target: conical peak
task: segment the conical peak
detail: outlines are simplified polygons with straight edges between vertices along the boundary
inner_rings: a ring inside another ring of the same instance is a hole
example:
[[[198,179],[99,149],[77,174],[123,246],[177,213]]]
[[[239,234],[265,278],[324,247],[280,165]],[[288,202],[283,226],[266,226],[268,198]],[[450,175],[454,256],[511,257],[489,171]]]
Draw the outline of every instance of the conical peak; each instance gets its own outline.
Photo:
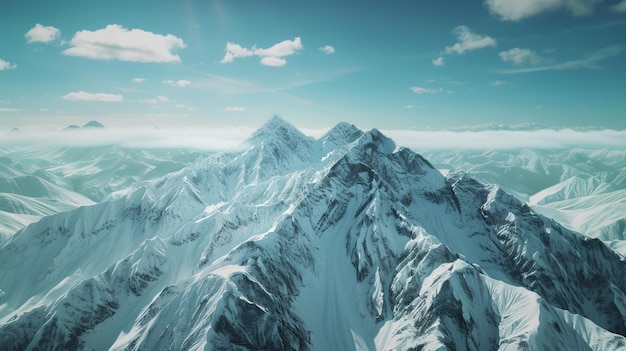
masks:
[[[345,122],[341,122],[327,132],[320,140],[325,145],[335,147],[340,145],[344,145],[352,142],[356,140],[363,135],[363,132],[355,126],[351,124]]]
[[[359,140],[366,144],[372,143],[377,145],[379,149],[382,152],[386,154],[390,154],[394,152],[396,148],[396,145],[394,141],[383,134],[377,129],[373,128],[363,134],[363,135]]]
[[[91,127],[94,128],[104,128],[104,126],[100,123],[98,121],[92,120],[88,122],[82,127],[85,128]]]
[[[294,137],[301,138],[306,138],[306,136],[302,133],[295,127],[291,124],[278,116],[275,115],[269,120],[261,127],[252,134],[248,141],[263,140],[270,138],[276,137],[281,138],[290,138]]]

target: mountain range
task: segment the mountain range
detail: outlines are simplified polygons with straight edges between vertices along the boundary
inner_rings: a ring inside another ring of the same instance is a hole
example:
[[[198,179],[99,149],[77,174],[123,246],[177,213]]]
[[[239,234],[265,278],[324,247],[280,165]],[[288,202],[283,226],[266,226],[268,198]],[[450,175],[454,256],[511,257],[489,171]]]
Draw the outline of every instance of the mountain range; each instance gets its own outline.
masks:
[[[446,176],[420,155],[393,142],[376,129],[363,131],[343,122],[315,140],[276,116],[253,134],[239,150],[204,156],[179,171],[146,182],[120,197],[43,218],[0,242],[0,344],[7,350],[286,350],[614,350],[626,347],[626,261],[600,240],[579,234],[538,213],[499,186],[483,184],[464,172],[448,172]]]
[[[604,241],[616,250],[626,256],[626,247],[624,243],[626,236],[626,149],[595,149],[573,148],[571,149],[522,149],[500,150],[424,150],[423,154],[439,168],[446,170],[465,171],[481,182],[498,184],[504,189],[526,202],[536,211],[554,219],[569,228],[591,237],[596,237]]]

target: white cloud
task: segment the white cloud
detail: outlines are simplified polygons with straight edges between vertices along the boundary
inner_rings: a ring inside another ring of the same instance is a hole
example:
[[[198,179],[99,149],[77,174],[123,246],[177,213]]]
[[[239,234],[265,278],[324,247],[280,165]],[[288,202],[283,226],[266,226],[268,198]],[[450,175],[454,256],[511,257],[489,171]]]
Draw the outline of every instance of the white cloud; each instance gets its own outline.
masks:
[[[0,112],[6,112],[10,113],[15,112],[19,112],[23,111],[23,109],[15,108],[0,108]]]
[[[431,88],[427,88],[416,86],[414,86],[410,88],[413,93],[418,94],[429,94],[442,93],[444,90],[441,88],[437,89]]]
[[[184,79],[180,80],[176,80],[178,81],[170,80],[162,80],[162,83],[168,84],[177,87],[185,87],[190,85],[193,83],[189,80]]]
[[[28,43],[33,43],[37,42],[46,43],[56,40],[60,37],[60,30],[54,27],[50,26],[44,26],[38,23],[34,27],[29,30],[25,35]]]
[[[140,83],[144,82],[145,79],[143,78],[135,78],[131,80],[136,83]]]
[[[65,55],[82,57],[99,60],[114,60],[136,62],[181,62],[180,57],[172,53],[173,50],[185,48],[186,46],[183,40],[171,34],[161,35],[139,29],[133,29],[129,30],[119,25],[113,24],[95,31],[83,30],[76,33],[70,42],[71,47],[63,51]]]
[[[322,47],[318,48],[326,54],[330,55],[335,53],[335,48],[333,46],[327,45]]]
[[[14,69],[18,66],[15,64],[13,64],[4,60],[0,59],[0,71],[12,69]]]
[[[290,40],[285,40],[265,49],[254,46],[250,50],[234,43],[228,42],[226,46],[226,53],[220,63],[226,63],[233,62],[235,58],[240,58],[253,56],[257,56],[261,58],[260,62],[264,65],[276,67],[284,66],[287,62],[283,57],[292,55],[303,48],[300,36]]]
[[[224,111],[235,112],[243,112],[247,111],[247,109],[243,107],[235,106],[228,106],[223,109]]]
[[[176,82],[176,86],[181,87],[185,87],[191,85],[191,81],[189,80],[179,80]]]
[[[501,59],[505,62],[511,62],[516,65],[522,64],[524,63],[537,64],[541,62],[541,58],[535,53],[531,49],[514,48],[507,51],[500,52],[499,55]]]
[[[445,48],[445,54],[464,54],[465,52],[488,47],[494,47],[497,45],[496,40],[488,36],[472,33],[470,29],[467,26],[461,25],[454,28],[453,33],[457,36],[458,42],[451,46]]]
[[[541,66],[524,68],[512,69],[496,70],[495,72],[507,74],[527,73],[534,72],[554,70],[565,70],[588,69],[595,69],[599,68],[598,62],[618,55],[623,51],[623,46],[610,46],[591,53],[582,59],[563,62],[550,65]]]
[[[267,56],[269,57],[262,57],[260,63],[267,66],[275,67],[279,67],[284,66],[287,62],[286,60],[281,58],[272,56]]]
[[[603,0],[486,0],[485,2],[491,13],[500,16],[502,20],[518,21],[524,18],[534,16],[548,11],[557,10],[566,10],[577,16],[583,15],[591,13],[596,5],[601,3]]]
[[[626,0],[622,0],[621,2],[613,6],[611,6],[611,10],[615,12],[622,13],[626,13]]]
[[[162,96],[157,96],[156,99],[160,102],[170,102],[170,99],[166,98],[168,97]]]
[[[89,93],[82,91],[77,92],[71,92],[61,97],[66,100],[75,101],[90,101],[111,102],[123,102],[123,96],[118,94],[98,93]]]
[[[445,64],[444,58],[442,57],[438,57],[437,59],[433,59],[432,62],[433,65],[438,66],[444,66]]]

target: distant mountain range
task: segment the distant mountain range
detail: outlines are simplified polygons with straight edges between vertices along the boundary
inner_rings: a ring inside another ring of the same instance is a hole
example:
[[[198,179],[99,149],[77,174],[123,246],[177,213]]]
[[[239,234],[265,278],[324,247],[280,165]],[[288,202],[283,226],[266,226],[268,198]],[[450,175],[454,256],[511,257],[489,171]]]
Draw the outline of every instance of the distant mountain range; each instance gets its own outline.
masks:
[[[591,237],[597,237],[607,242],[615,249],[626,255],[624,244],[626,237],[626,149],[587,149],[578,148],[554,150],[529,149],[515,150],[470,150],[466,151],[446,150],[425,150],[423,154],[439,168],[467,172],[480,181],[499,185],[504,189],[530,204],[535,210],[556,220],[568,227]]]
[[[136,149],[113,146],[83,147],[53,147],[45,145],[36,146],[0,147],[0,240],[44,216],[99,202],[119,192],[124,192],[142,181],[158,178],[171,172],[178,171],[204,153],[183,149]]]

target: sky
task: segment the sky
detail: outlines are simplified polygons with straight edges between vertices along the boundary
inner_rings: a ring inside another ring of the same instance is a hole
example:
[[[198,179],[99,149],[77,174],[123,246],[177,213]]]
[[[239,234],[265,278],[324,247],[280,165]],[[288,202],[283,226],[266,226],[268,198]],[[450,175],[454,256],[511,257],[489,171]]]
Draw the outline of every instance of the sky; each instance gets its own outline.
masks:
[[[285,1],[281,0],[175,1],[63,1],[3,0],[0,17],[0,129],[53,130],[94,120],[112,128],[213,128],[258,127],[275,114],[303,128],[322,130],[344,120],[364,129],[376,128],[392,130],[458,129],[464,126],[534,124],[551,128],[587,127],[626,130],[626,0],[499,0]]]

